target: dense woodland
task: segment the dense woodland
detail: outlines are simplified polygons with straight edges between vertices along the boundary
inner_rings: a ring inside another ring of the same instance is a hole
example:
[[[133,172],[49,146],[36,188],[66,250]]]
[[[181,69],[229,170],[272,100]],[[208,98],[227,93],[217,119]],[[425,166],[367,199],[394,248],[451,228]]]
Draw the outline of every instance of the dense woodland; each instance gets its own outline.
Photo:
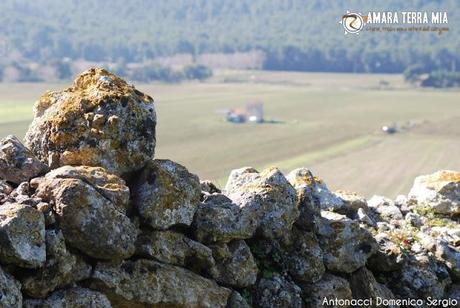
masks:
[[[2,54],[1,67],[2,75],[12,70],[18,72],[26,80],[34,80],[34,68],[46,66],[54,69],[58,78],[66,78],[69,74],[68,63],[79,60],[116,63],[120,68],[128,63],[145,63],[152,60],[185,53],[195,59],[204,54],[223,54],[246,53],[256,51],[263,55],[258,68],[272,70],[399,73],[412,65],[421,65],[428,71],[438,70],[455,71],[460,67],[460,2],[453,0],[428,1],[424,0],[402,1],[390,1],[364,0],[358,1],[284,0],[172,0],[166,1],[134,0],[130,1],[120,0],[103,1],[99,0],[1,0],[0,5],[0,50]],[[434,33],[362,33],[358,35],[345,35],[339,23],[340,17],[347,10],[365,13],[370,10],[395,11],[399,10],[448,11],[450,31],[441,35]]]

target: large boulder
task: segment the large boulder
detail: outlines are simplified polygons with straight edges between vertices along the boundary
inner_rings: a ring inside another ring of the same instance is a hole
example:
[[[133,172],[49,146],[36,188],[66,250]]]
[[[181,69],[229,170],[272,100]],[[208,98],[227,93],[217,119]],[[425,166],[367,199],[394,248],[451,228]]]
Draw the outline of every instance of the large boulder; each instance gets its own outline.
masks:
[[[321,211],[323,221],[318,235],[320,243],[324,256],[324,262],[327,269],[334,272],[350,273],[365,265],[367,260],[377,249],[377,245],[371,233],[365,229],[360,227],[358,222],[350,219],[343,215],[327,211]]]
[[[45,265],[36,271],[24,274],[21,278],[23,292],[32,297],[39,298],[44,298],[57,288],[64,287],[78,281],[89,278],[92,269],[90,265],[86,264],[82,258],[72,254],[67,249],[63,235],[61,231],[53,230],[46,230],[46,249],[47,259]]]
[[[101,263],[97,264],[90,282],[91,288],[102,292],[107,295],[111,302],[113,307],[226,307],[228,300],[233,291],[219,286],[214,282],[204,278],[192,272],[182,268],[149,260],[140,259],[136,261],[125,261],[118,265],[107,263]]]
[[[0,267],[0,307],[22,307],[23,297],[21,293],[21,284],[16,280],[9,274],[7,273]]]
[[[226,195],[236,204],[241,208],[241,213],[247,221],[254,221],[257,227],[257,233],[266,238],[283,238],[291,228],[298,216],[296,197],[296,191],[289,183],[282,173],[277,168],[270,168],[260,173],[251,168],[245,168],[232,171],[225,189]]]
[[[3,263],[14,264],[22,267],[31,268],[36,268],[42,266],[46,258],[45,231],[45,222],[43,214],[32,206],[10,203],[0,205],[0,261]]]
[[[45,93],[37,102],[34,107],[34,119],[26,135],[26,144],[39,159],[53,168],[65,165],[77,165],[102,166],[111,173],[121,175],[140,169],[153,157],[155,148],[155,137],[156,115],[152,98],[129,85],[125,81],[103,69],[95,68],[86,71],[76,78],[72,87],[61,91]]]
[[[249,239],[254,233],[257,226],[256,221],[252,220],[250,216],[244,214],[238,205],[234,204],[229,198],[221,194],[214,194],[205,196],[203,203],[198,206],[193,222],[193,228],[195,236],[198,240],[204,243],[224,242],[224,243],[237,239]]]
[[[128,189],[122,180],[115,176],[109,174],[99,167],[89,167],[85,166],[77,167],[64,166],[47,174],[37,185],[36,196],[53,203],[58,222],[66,240],[71,246],[92,257],[106,260],[127,258],[134,254],[135,248],[135,242],[138,232],[136,227],[125,214],[128,207]]]
[[[149,163],[139,176],[136,184],[133,190],[133,196],[135,205],[141,217],[152,227],[156,229],[167,229],[172,226],[177,225],[190,225],[192,221],[198,204],[200,200],[201,189],[199,179],[196,175],[189,173],[187,169],[181,165],[169,160],[154,160]]]
[[[99,292],[80,287],[74,287],[67,289],[59,290],[53,293],[47,298],[43,300],[29,299],[24,301],[24,307],[27,308],[83,308],[87,307],[94,308],[111,308],[112,306],[106,296]]]
[[[2,179],[15,184],[19,184],[46,172],[49,168],[43,163],[22,144],[17,137],[11,135],[0,140],[0,179]]]
[[[257,278],[258,270],[255,260],[246,242],[242,240],[235,240],[227,244],[218,244],[211,246],[216,263],[216,267],[217,273],[215,277],[216,281],[221,284],[239,288],[249,287],[255,283]]]
[[[460,214],[460,172],[444,170],[428,175],[420,176],[416,178],[408,196],[412,199],[416,200],[419,206],[425,207],[430,209],[434,212],[439,214],[452,215],[452,216]]]
[[[136,244],[136,254],[141,257],[156,260],[161,262],[188,268],[199,274],[203,273],[211,276],[215,274],[215,259],[214,261],[212,250],[206,246],[189,238],[182,233],[171,231],[146,231],[139,235]]]

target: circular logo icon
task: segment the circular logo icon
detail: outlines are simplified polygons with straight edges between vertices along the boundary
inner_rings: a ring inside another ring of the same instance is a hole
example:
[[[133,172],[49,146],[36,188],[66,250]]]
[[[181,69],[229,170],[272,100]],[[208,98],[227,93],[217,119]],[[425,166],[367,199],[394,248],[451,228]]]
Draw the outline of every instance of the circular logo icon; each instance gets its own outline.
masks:
[[[342,25],[346,33],[358,34],[363,28],[364,26],[364,22],[363,18],[360,13],[347,12],[346,14],[342,16],[342,20],[340,22]]]

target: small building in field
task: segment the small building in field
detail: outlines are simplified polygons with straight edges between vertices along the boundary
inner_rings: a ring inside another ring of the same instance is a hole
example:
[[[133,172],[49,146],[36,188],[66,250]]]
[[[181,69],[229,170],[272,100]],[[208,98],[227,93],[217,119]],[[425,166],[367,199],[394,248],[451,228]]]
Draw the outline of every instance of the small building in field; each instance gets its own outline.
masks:
[[[247,103],[246,107],[230,109],[226,114],[226,121],[234,123],[244,123],[248,122],[257,123],[264,123],[264,107],[262,102],[255,102],[253,103]]]

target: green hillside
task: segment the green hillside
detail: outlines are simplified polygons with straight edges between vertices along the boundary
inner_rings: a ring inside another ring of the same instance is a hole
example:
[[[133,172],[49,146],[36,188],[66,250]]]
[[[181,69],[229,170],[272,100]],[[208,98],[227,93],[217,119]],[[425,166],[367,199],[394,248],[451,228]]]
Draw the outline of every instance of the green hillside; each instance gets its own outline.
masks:
[[[160,1],[138,0],[129,1],[119,0],[104,1],[100,0],[37,0],[33,1],[3,0],[0,4],[0,35],[4,56],[2,62],[9,62],[29,60],[41,63],[56,61],[65,57],[93,61],[110,61],[139,62],[161,56],[183,53],[196,54],[209,53],[232,53],[238,51],[262,50],[266,55],[262,68],[282,70],[366,72],[402,72],[409,64],[422,63],[428,67],[445,68],[460,67],[460,39],[458,22],[460,18],[460,2],[453,0],[429,1],[425,0],[403,1],[359,1],[249,0],[180,0]],[[365,33],[357,37],[345,36],[338,22],[346,10],[365,13],[369,10],[394,11],[399,10],[448,11],[450,32],[440,35],[433,33],[379,33],[375,34]]]

